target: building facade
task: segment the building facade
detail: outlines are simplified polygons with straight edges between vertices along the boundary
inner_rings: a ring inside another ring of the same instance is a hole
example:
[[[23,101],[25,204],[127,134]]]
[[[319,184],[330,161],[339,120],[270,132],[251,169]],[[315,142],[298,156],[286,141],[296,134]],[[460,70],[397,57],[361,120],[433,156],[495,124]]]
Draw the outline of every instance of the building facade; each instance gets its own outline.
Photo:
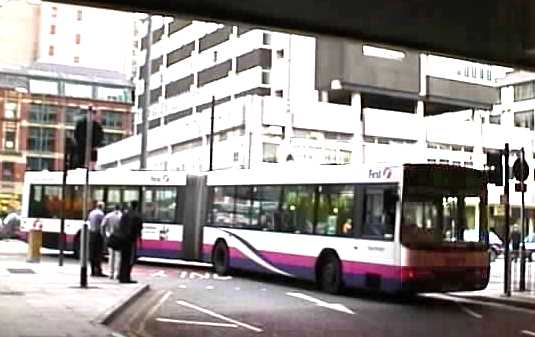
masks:
[[[508,141],[515,150],[525,145],[529,164],[535,164],[533,158],[534,148],[524,144],[533,144],[533,131],[510,110],[497,107],[507,104],[504,95],[514,89],[500,81],[510,69],[429,55],[401,48],[336,39],[308,37],[245,27],[159,17],[153,21],[151,55],[150,98],[147,164],[149,168],[175,170],[209,170],[212,97],[214,113],[213,169],[250,168],[274,163],[331,164],[390,163],[440,163],[485,169],[487,153],[497,151]],[[141,65],[136,81],[135,135],[99,150],[99,165],[103,168],[121,167],[138,168],[141,144],[141,109],[145,100],[143,70]],[[498,208],[501,193],[500,188],[490,184],[489,202],[494,205],[491,225],[499,228],[504,220]],[[520,195],[512,193],[514,222],[519,220]],[[535,194],[531,189],[533,178],[531,173],[526,203],[535,210]],[[139,64],[144,64],[147,43],[145,38],[140,42]],[[502,115],[500,124],[495,124],[498,109]],[[535,214],[530,213],[529,220],[532,225]]]
[[[72,137],[76,121],[85,115],[85,111],[90,106],[97,111],[104,129],[104,143],[108,144],[126,137],[130,134],[132,119],[131,111],[132,103],[132,86],[123,74],[81,68],[44,64],[35,64],[30,67],[20,67],[0,68],[0,211],[18,210],[22,189],[24,172],[28,170],[62,170],[66,136]]]
[[[1,54],[0,59],[0,64],[15,64],[29,66],[34,62],[59,64],[101,69],[120,72],[130,77],[133,69],[133,56],[132,52],[135,40],[135,14],[96,8],[39,1],[15,0],[6,2],[0,9],[0,44],[10,52]]]

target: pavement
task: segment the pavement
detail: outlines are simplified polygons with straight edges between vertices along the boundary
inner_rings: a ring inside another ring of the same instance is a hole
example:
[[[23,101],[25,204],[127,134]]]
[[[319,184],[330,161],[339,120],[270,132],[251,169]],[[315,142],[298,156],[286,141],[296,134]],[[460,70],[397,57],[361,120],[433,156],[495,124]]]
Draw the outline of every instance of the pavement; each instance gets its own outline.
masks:
[[[504,261],[502,257],[491,264],[491,270],[490,281],[486,289],[480,291],[452,293],[449,294],[457,297],[481,301],[515,306],[530,309],[535,309],[535,262],[528,263],[526,270],[526,291],[519,291],[519,271],[520,267],[519,263],[513,262],[511,266],[511,296],[504,296],[504,290],[503,279]]]
[[[98,278],[88,277],[88,288],[80,288],[80,267],[78,261],[67,257],[63,266],[58,266],[58,255],[44,255],[39,262],[26,262],[27,243],[14,240],[0,240],[0,324],[2,328],[0,333],[1,337],[44,337],[48,336],[63,337],[88,337],[121,336],[105,325],[130,302],[148,290],[148,284],[121,284],[108,278]]]

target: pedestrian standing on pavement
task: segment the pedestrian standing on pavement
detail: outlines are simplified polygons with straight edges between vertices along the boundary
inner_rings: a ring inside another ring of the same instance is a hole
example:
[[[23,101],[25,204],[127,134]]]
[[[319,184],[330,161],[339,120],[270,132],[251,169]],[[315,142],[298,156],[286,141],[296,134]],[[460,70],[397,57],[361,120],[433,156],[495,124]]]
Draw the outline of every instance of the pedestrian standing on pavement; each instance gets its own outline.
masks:
[[[106,214],[102,221],[101,226],[103,231],[108,239],[109,239],[112,234],[117,234],[119,231],[119,227],[122,214],[119,203],[114,208],[114,210]],[[114,279],[116,272],[118,275],[119,271],[120,250],[116,250],[108,247],[108,251],[110,274],[110,278]]]
[[[136,253],[136,243],[141,237],[141,233],[143,224],[141,215],[138,211],[138,201],[131,201],[130,209],[123,213],[121,218],[119,227],[120,235],[125,239],[126,243],[121,250],[121,258],[119,274],[119,283],[135,283],[137,282],[131,279],[131,270],[135,261]]]
[[[102,272],[101,265],[103,256],[103,240],[101,224],[104,217],[104,211],[103,213],[104,204],[102,201],[98,201],[95,208],[90,212],[88,216],[89,226],[89,256],[91,268],[91,276],[100,277],[107,276]]]
[[[521,239],[521,235],[518,224],[515,224],[511,233],[511,241],[513,257],[516,262],[517,256],[518,258],[519,252]]]

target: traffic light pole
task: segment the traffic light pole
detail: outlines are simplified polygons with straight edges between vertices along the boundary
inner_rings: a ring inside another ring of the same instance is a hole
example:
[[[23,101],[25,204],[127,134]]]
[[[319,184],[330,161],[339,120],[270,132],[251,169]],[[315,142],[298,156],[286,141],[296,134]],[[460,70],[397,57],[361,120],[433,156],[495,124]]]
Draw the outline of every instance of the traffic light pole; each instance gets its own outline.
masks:
[[[510,281],[510,252],[509,248],[510,236],[510,219],[509,190],[509,145],[510,144],[506,143],[503,153],[504,157],[504,194],[505,200],[504,204],[505,212],[505,228],[504,257],[505,261],[504,266],[504,295],[509,297],[511,296]]]
[[[62,187],[62,193],[61,216],[60,224],[59,247],[60,252],[59,255],[59,261],[58,259],[59,266],[63,266],[64,258],[65,234],[65,211],[66,205],[65,207],[66,201],[66,181],[69,161],[71,160],[70,155],[70,150],[68,145],[68,141],[67,137],[64,137],[64,155],[63,164]]]
[[[140,169],[146,169],[147,165],[147,148],[148,126],[148,118],[151,98],[150,89],[150,79],[152,71],[151,51],[152,41],[152,16],[149,14],[147,18],[147,28],[148,32],[146,36],[146,50],[144,70],[143,76],[144,82],[144,99],[142,111],[141,134],[141,142],[140,165]]]
[[[92,120],[92,108],[90,107],[87,112],[86,119],[86,128],[85,157],[84,156],[85,161],[84,166],[86,170],[85,181],[83,191],[83,210],[82,217],[84,221],[83,223],[82,232],[80,243],[81,247],[80,248],[80,288],[87,288],[87,270],[88,248],[88,223],[87,219],[88,211],[89,183],[89,174],[91,158],[93,125]]]
[[[524,238],[526,234],[525,223],[525,186],[524,179],[520,179],[521,191],[521,234],[520,259],[520,272],[519,291],[525,291],[526,263],[525,245]],[[524,171],[524,166],[525,156],[524,149],[522,146],[521,151],[521,158],[520,165],[522,174]]]
[[[209,158],[209,171],[213,171],[213,154],[214,134],[214,124],[215,104],[215,98],[216,97],[212,96],[211,107],[211,116],[210,133],[210,137]]]

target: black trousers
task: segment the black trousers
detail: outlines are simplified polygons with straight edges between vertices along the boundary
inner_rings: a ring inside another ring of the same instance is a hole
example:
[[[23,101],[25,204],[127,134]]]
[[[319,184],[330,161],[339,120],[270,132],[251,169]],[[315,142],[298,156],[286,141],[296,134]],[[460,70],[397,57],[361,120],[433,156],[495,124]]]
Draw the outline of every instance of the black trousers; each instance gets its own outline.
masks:
[[[135,252],[134,244],[130,242],[124,246],[121,250],[121,255],[119,272],[118,279],[123,282],[131,280],[131,271],[133,264],[133,256]]]
[[[102,274],[102,270],[101,265],[103,258],[103,240],[102,235],[98,232],[90,231],[89,240],[89,256],[91,271],[91,275],[98,275]]]

